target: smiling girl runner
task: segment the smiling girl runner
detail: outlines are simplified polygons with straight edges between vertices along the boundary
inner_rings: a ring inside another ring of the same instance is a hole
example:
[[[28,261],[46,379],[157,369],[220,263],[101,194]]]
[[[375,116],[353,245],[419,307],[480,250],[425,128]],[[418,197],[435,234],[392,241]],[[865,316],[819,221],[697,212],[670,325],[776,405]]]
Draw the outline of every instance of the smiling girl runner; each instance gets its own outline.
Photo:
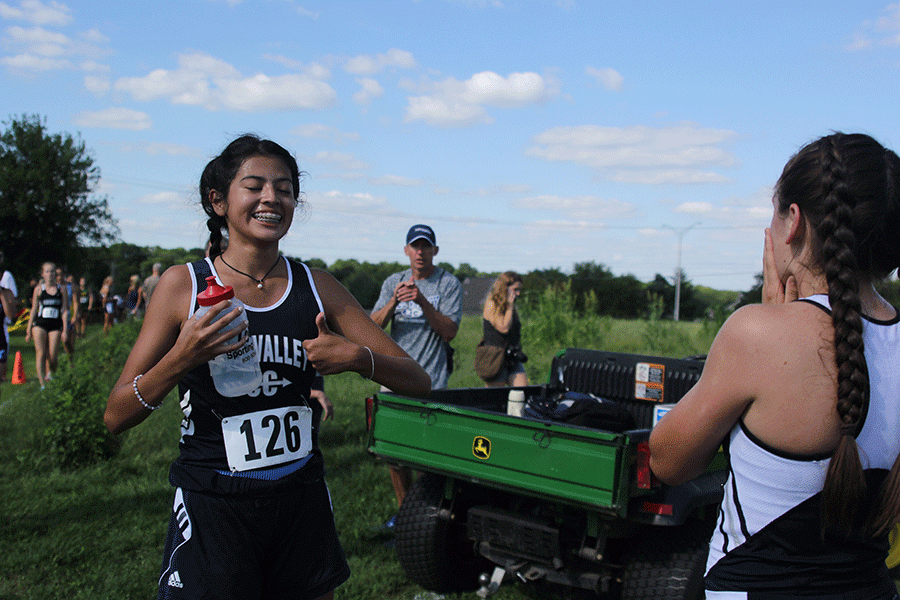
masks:
[[[429,394],[430,380],[426,373],[375,324],[347,290],[328,273],[282,258],[278,244],[289,230],[299,198],[300,173],[293,157],[277,143],[242,135],[207,165],[200,182],[200,195],[210,231],[209,259],[169,268],[159,281],[139,336],[109,400],[105,416],[107,427],[116,434],[145,420],[177,384],[183,414],[180,453],[169,474],[176,491],[158,587],[158,599],[196,598],[309,600],[329,597],[350,574],[337,536],[316,433],[321,407],[311,398],[310,387],[317,372],[327,375],[351,370],[403,394],[419,397]],[[216,392],[207,363],[214,356],[241,348],[244,338],[229,344],[236,331],[221,332],[236,316],[237,310],[213,322],[227,303],[217,304],[198,319],[196,299],[211,274],[246,305],[249,329],[261,359],[262,385],[247,395],[227,399]],[[227,249],[222,253],[223,232],[227,234]]]

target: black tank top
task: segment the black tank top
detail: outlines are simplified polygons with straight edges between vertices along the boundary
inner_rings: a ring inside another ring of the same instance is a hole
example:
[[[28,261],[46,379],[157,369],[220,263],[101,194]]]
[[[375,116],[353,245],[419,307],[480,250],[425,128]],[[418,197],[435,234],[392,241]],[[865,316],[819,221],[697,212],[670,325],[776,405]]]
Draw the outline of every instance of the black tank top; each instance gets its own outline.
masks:
[[[55,294],[51,294],[47,292],[43,283],[41,283],[41,291],[38,301],[38,310],[33,321],[33,326],[37,326],[49,331],[57,330],[62,328],[62,293],[59,285]]]
[[[314,319],[323,308],[309,270],[305,265],[285,259],[288,265],[288,286],[283,296],[271,306],[263,308],[246,307],[250,334],[255,340],[259,354],[263,384],[250,394],[233,398],[221,396],[215,389],[208,364],[204,363],[186,374],[179,384],[180,403],[183,413],[180,455],[176,462],[179,467],[209,469],[220,471],[229,471],[222,425],[222,419],[290,406],[307,406],[313,410],[312,449],[317,450],[317,429],[322,407],[315,401],[310,401],[310,386],[317,372],[307,360],[301,342],[319,335]],[[211,262],[207,259],[188,265],[195,278],[194,302],[190,309],[191,316],[197,308],[196,294],[206,288],[205,277],[211,273],[217,276]],[[177,479],[178,468],[171,471],[174,485],[183,485]]]
[[[488,345],[504,347],[516,347],[521,345],[521,324],[517,313],[514,309],[509,331],[505,334],[496,329],[489,320],[483,318],[483,338]]]

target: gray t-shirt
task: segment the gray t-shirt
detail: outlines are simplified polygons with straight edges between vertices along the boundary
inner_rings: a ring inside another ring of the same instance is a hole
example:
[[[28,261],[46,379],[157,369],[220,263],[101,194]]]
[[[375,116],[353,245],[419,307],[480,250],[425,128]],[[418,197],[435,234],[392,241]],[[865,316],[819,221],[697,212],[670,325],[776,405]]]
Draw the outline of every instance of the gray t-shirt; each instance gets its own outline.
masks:
[[[143,283],[143,291],[145,306],[149,303],[151,297],[156,287],[160,280],[160,276],[152,274],[146,278]]]
[[[394,310],[390,334],[393,340],[424,368],[432,379],[432,389],[444,389],[447,384],[447,358],[442,339],[429,325],[419,305],[413,302],[400,302]],[[429,278],[415,281],[422,295],[426,297],[438,312],[451,319],[458,325],[461,320],[461,283],[456,277],[440,268],[436,268]],[[377,311],[388,304],[398,283],[411,278],[411,270],[407,270],[390,275],[383,283],[380,295],[373,311]]]

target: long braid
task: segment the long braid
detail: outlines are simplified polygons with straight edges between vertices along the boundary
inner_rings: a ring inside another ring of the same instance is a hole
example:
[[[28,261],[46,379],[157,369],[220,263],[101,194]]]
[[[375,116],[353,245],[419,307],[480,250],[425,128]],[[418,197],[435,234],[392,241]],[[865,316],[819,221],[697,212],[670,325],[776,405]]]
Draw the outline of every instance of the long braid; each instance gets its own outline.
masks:
[[[900,230],[900,172],[900,158],[892,151],[885,149],[884,153],[886,181],[886,208],[881,218],[887,234],[882,236],[884,243],[878,245],[876,253],[880,262],[879,267],[882,272],[889,273],[900,263],[900,241],[893,233]],[[883,487],[879,506],[870,528],[873,535],[884,534],[900,520],[900,454],[894,462]]]
[[[856,521],[857,511],[867,490],[855,437],[859,432],[868,406],[869,380],[864,353],[863,332],[856,255],[856,239],[853,229],[853,213],[855,199],[846,182],[846,172],[839,146],[842,136],[831,136],[820,149],[823,175],[823,217],[816,231],[822,243],[822,259],[828,285],[834,331],[835,360],[837,365],[837,410],[841,424],[841,438],[830,462],[822,495],[822,515],[823,531],[829,531],[845,537],[849,535]]]
[[[208,218],[207,221],[207,226],[210,232],[209,239],[209,249],[208,254],[210,257],[214,257],[222,253],[222,243],[223,239],[222,230],[226,224],[224,218],[215,215]]]

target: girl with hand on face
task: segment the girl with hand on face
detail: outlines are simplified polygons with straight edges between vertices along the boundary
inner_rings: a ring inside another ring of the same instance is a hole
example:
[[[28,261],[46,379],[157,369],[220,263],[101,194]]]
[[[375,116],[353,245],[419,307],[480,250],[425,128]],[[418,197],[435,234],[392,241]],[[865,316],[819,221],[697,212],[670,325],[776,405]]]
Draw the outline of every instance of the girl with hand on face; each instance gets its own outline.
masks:
[[[430,377],[375,324],[347,290],[329,274],[281,257],[278,244],[289,230],[300,195],[300,174],[295,159],[277,143],[242,135],[207,165],[200,180],[200,196],[210,232],[209,258],[168,269],[159,280],[137,341],[109,398],[105,416],[107,427],[116,434],[147,419],[176,385],[183,414],[180,453],[169,473],[176,491],[159,583],[159,598],[286,599],[329,598],[350,573],[337,536],[316,434],[322,407],[311,395],[311,385],[317,373],[327,375],[351,370],[405,395],[423,397],[430,392]],[[260,357],[263,385],[246,395],[226,398],[217,391],[207,362],[219,354],[237,351],[251,335]],[[220,301],[198,318],[196,295],[205,289],[207,276],[215,277],[219,286],[230,286],[244,305],[249,324],[222,332],[241,312]],[[227,249],[223,252],[223,233],[227,235]]]
[[[486,387],[499,387],[506,386],[519,387],[528,385],[528,381],[523,364],[521,346],[521,325],[515,304],[522,291],[522,277],[515,272],[509,271],[498,276],[493,285],[483,308],[483,336],[486,343],[493,346],[502,346],[507,348],[507,356],[497,375],[486,382]]]
[[[765,233],[763,304],[743,307],[728,319],[713,342],[700,380],[658,424],[650,436],[651,468],[666,483],[680,483],[702,474],[721,445],[730,461],[722,508],[711,540],[705,581],[707,599],[897,599],[897,592],[885,566],[889,532],[900,516],[900,320],[897,311],[873,287],[900,266],[900,158],[867,135],[836,133],[810,143],[788,162],[774,189],[772,223]]]

